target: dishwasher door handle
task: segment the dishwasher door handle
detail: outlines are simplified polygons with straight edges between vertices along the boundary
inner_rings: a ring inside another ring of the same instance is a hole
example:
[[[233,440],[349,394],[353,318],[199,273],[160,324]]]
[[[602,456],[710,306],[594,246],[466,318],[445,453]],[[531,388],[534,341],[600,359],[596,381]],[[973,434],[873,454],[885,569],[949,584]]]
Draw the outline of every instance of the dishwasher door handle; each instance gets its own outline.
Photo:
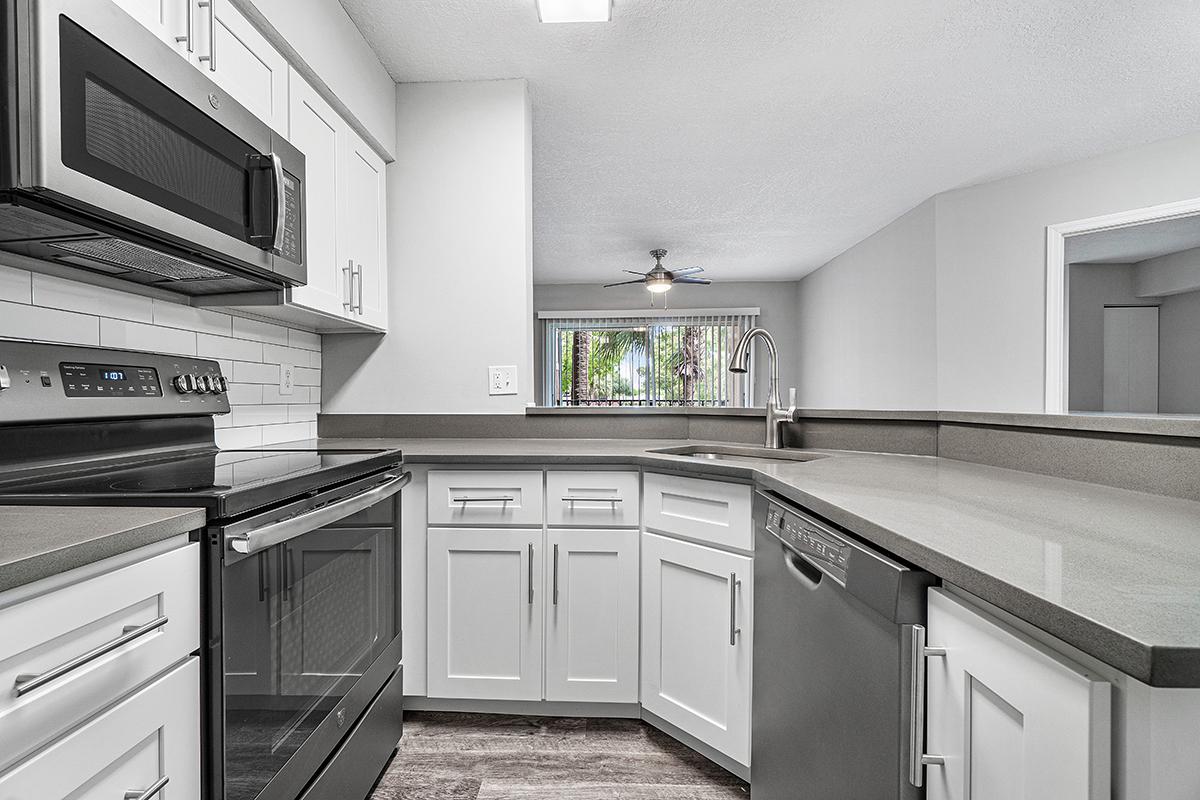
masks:
[[[801,585],[810,590],[819,589],[825,573],[820,570],[798,554],[793,551],[785,545],[781,544],[782,556],[786,569]]]

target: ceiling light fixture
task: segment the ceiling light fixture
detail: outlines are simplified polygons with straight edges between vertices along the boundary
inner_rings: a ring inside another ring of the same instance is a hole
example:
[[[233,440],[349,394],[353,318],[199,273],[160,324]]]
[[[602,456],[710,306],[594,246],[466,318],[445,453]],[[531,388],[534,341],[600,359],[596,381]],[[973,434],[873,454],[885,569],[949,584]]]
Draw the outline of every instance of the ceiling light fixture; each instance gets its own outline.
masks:
[[[536,0],[539,21],[543,23],[604,22],[610,22],[612,18],[612,0]]]

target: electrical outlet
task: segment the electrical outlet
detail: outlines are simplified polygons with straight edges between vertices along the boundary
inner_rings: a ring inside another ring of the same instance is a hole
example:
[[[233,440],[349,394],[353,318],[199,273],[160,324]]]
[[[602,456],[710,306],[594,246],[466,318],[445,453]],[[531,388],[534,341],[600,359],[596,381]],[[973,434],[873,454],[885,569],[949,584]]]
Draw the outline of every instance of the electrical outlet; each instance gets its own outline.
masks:
[[[491,366],[489,370],[489,395],[517,395],[517,374],[515,366]]]
[[[279,395],[294,395],[295,364],[285,364],[280,365]]]

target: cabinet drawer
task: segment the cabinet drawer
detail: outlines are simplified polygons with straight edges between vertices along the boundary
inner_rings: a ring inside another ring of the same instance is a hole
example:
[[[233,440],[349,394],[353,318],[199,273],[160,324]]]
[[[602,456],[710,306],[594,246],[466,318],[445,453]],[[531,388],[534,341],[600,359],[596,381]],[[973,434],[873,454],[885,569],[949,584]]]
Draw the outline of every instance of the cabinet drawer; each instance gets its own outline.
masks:
[[[661,474],[646,474],[644,481],[644,500],[643,519],[646,528],[678,535],[720,546],[749,550],[753,550],[752,511],[752,486]]]
[[[0,768],[5,767],[189,655],[199,647],[199,544],[192,543],[0,609]],[[29,675],[46,677],[44,681],[17,680]]]
[[[118,800],[132,792],[143,792],[166,781],[153,800],[199,800],[199,660],[193,657],[166,675],[7,772],[0,773],[0,800]]]
[[[540,525],[543,518],[543,475],[541,471],[457,470],[453,471],[430,471],[428,478],[428,524]]]
[[[550,526],[564,525],[634,527],[639,524],[639,474],[634,472],[578,471],[549,471],[546,478],[547,522]]]

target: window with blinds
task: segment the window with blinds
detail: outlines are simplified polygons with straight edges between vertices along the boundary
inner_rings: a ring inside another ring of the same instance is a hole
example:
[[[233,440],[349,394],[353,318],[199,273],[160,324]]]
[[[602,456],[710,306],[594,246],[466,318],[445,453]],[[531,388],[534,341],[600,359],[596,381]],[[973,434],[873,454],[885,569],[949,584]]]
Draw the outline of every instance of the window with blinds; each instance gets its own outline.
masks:
[[[756,323],[758,308],[698,309],[641,313],[625,312],[539,312],[543,346],[542,401],[547,406],[675,406],[746,407],[752,403],[753,372],[743,375],[728,372],[729,356],[739,337]]]

